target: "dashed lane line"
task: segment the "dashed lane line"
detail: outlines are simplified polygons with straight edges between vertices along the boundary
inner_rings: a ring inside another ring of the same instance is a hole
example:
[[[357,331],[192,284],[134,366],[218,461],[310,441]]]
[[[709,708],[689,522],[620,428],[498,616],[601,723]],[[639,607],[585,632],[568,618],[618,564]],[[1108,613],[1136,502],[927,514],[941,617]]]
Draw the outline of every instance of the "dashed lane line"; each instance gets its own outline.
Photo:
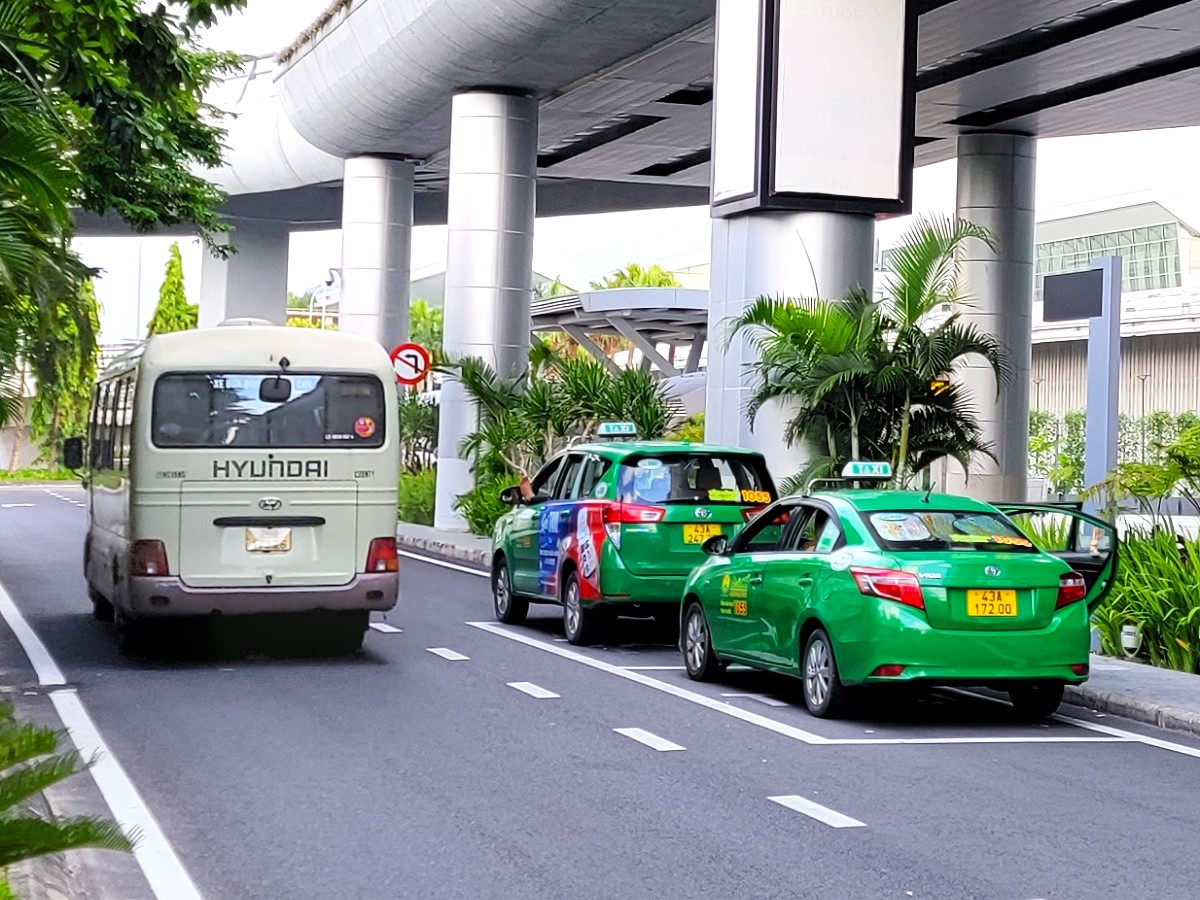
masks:
[[[514,682],[506,684],[507,686],[536,699],[558,699],[561,695],[529,682]]]
[[[71,739],[84,759],[97,760],[87,768],[114,817],[131,838],[136,836],[134,855],[156,897],[162,900],[200,900],[201,894],[126,772],[106,744],[75,690],[65,687],[66,681],[61,670],[43,643],[30,626],[5,589],[0,584],[0,613],[21,644],[34,669],[40,685],[57,689],[49,691],[50,698]]]
[[[429,652],[443,659],[451,661],[467,661],[470,657],[446,648],[426,648]]]
[[[866,827],[864,823],[798,795],[782,795],[767,798],[771,801],[834,828],[845,828]]]
[[[685,747],[640,728],[613,728],[615,732],[640,743],[658,752],[684,751]]]
[[[373,622],[369,624],[371,629],[384,634],[398,634],[402,633],[402,629],[398,628],[386,623],[377,622]]]
[[[1111,743],[1136,741],[1136,736],[1083,737],[1051,736],[903,738],[859,739],[828,738],[685,688],[535,639],[489,622],[467,622],[469,626],[628,680],[806,744],[824,746],[1000,744],[1065,743]]]

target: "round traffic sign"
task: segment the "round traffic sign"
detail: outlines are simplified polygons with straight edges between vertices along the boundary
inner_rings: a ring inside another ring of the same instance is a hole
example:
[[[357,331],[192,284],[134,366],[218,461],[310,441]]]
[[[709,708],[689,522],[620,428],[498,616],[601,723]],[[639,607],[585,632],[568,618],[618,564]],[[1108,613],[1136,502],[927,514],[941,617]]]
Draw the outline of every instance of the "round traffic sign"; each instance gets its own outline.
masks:
[[[391,358],[398,382],[405,385],[415,385],[425,380],[431,369],[431,358],[429,352],[419,344],[409,342],[400,345],[392,351]]]

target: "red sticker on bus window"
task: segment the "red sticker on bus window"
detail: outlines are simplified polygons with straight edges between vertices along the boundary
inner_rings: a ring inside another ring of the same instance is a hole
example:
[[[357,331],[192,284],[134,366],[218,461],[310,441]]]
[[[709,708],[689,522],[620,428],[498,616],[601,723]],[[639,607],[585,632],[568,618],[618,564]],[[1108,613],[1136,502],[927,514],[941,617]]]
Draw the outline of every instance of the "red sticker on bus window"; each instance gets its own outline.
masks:
[[[374,419],[367,417],[361,417],[356,420],[354,427],[355,432],[360,438],[367,439],[374,435],[376,428]]]

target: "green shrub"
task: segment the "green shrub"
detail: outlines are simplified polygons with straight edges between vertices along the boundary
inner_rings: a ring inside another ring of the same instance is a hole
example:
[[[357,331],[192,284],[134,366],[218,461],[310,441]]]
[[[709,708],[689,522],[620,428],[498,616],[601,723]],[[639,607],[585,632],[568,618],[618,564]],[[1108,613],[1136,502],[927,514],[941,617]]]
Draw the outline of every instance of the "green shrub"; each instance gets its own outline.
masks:
[[[37,467],[10,471],[0,471],[0,481],[17,482],[44,482],[57,481],[70,482],[79,480],[78,474],[65,469],[55,468],[42,469]]]
[[[1164,523],[1151,529],[1130,530],[1121,544],[1117,580],[1106,604],[1096,612],[1095,621],[1100,632],[1104,653],[1121,656],[1121,628],[1127,624],[1139,625],[1143,637],[1142,652],[1154,665],[1194,673],[1200,660],[1200,539],[1185,540],[1180,544],[1173,529]]]
[[[426,468],[414,473],[402,472],[399,477],[398,492],[398,513],[401,521],[423,525],[432,525],[434,520],[436,477],[436,469]]]
[[[479,483],[470,491],[458,497],[455,506],[467,521],[471,533],[483,536],[490,536],[498,519],[510,508],[499,500],[501,491],[518,483],[516,478],[486,480]]]
[[[683,421],[675,431],[664,436],[665,440],[695,443],[703,443],[705,436],[704,413],[698,413]]]

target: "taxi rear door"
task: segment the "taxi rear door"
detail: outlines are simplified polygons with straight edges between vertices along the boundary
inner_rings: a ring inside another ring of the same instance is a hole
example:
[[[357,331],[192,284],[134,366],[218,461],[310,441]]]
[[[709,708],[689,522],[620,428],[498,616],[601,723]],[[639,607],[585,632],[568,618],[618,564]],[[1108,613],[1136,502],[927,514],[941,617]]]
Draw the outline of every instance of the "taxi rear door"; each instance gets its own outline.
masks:
[[[1088,591],[1085,599],[1089,613],[1093,612],[1105,599],[1115,583],[1119,553],[1119,541],[1115,526],[1084,511],[1076,504],[1055,504],[1001,503],[996,505],[1042,550],[1064,561],[1083,577]]]

